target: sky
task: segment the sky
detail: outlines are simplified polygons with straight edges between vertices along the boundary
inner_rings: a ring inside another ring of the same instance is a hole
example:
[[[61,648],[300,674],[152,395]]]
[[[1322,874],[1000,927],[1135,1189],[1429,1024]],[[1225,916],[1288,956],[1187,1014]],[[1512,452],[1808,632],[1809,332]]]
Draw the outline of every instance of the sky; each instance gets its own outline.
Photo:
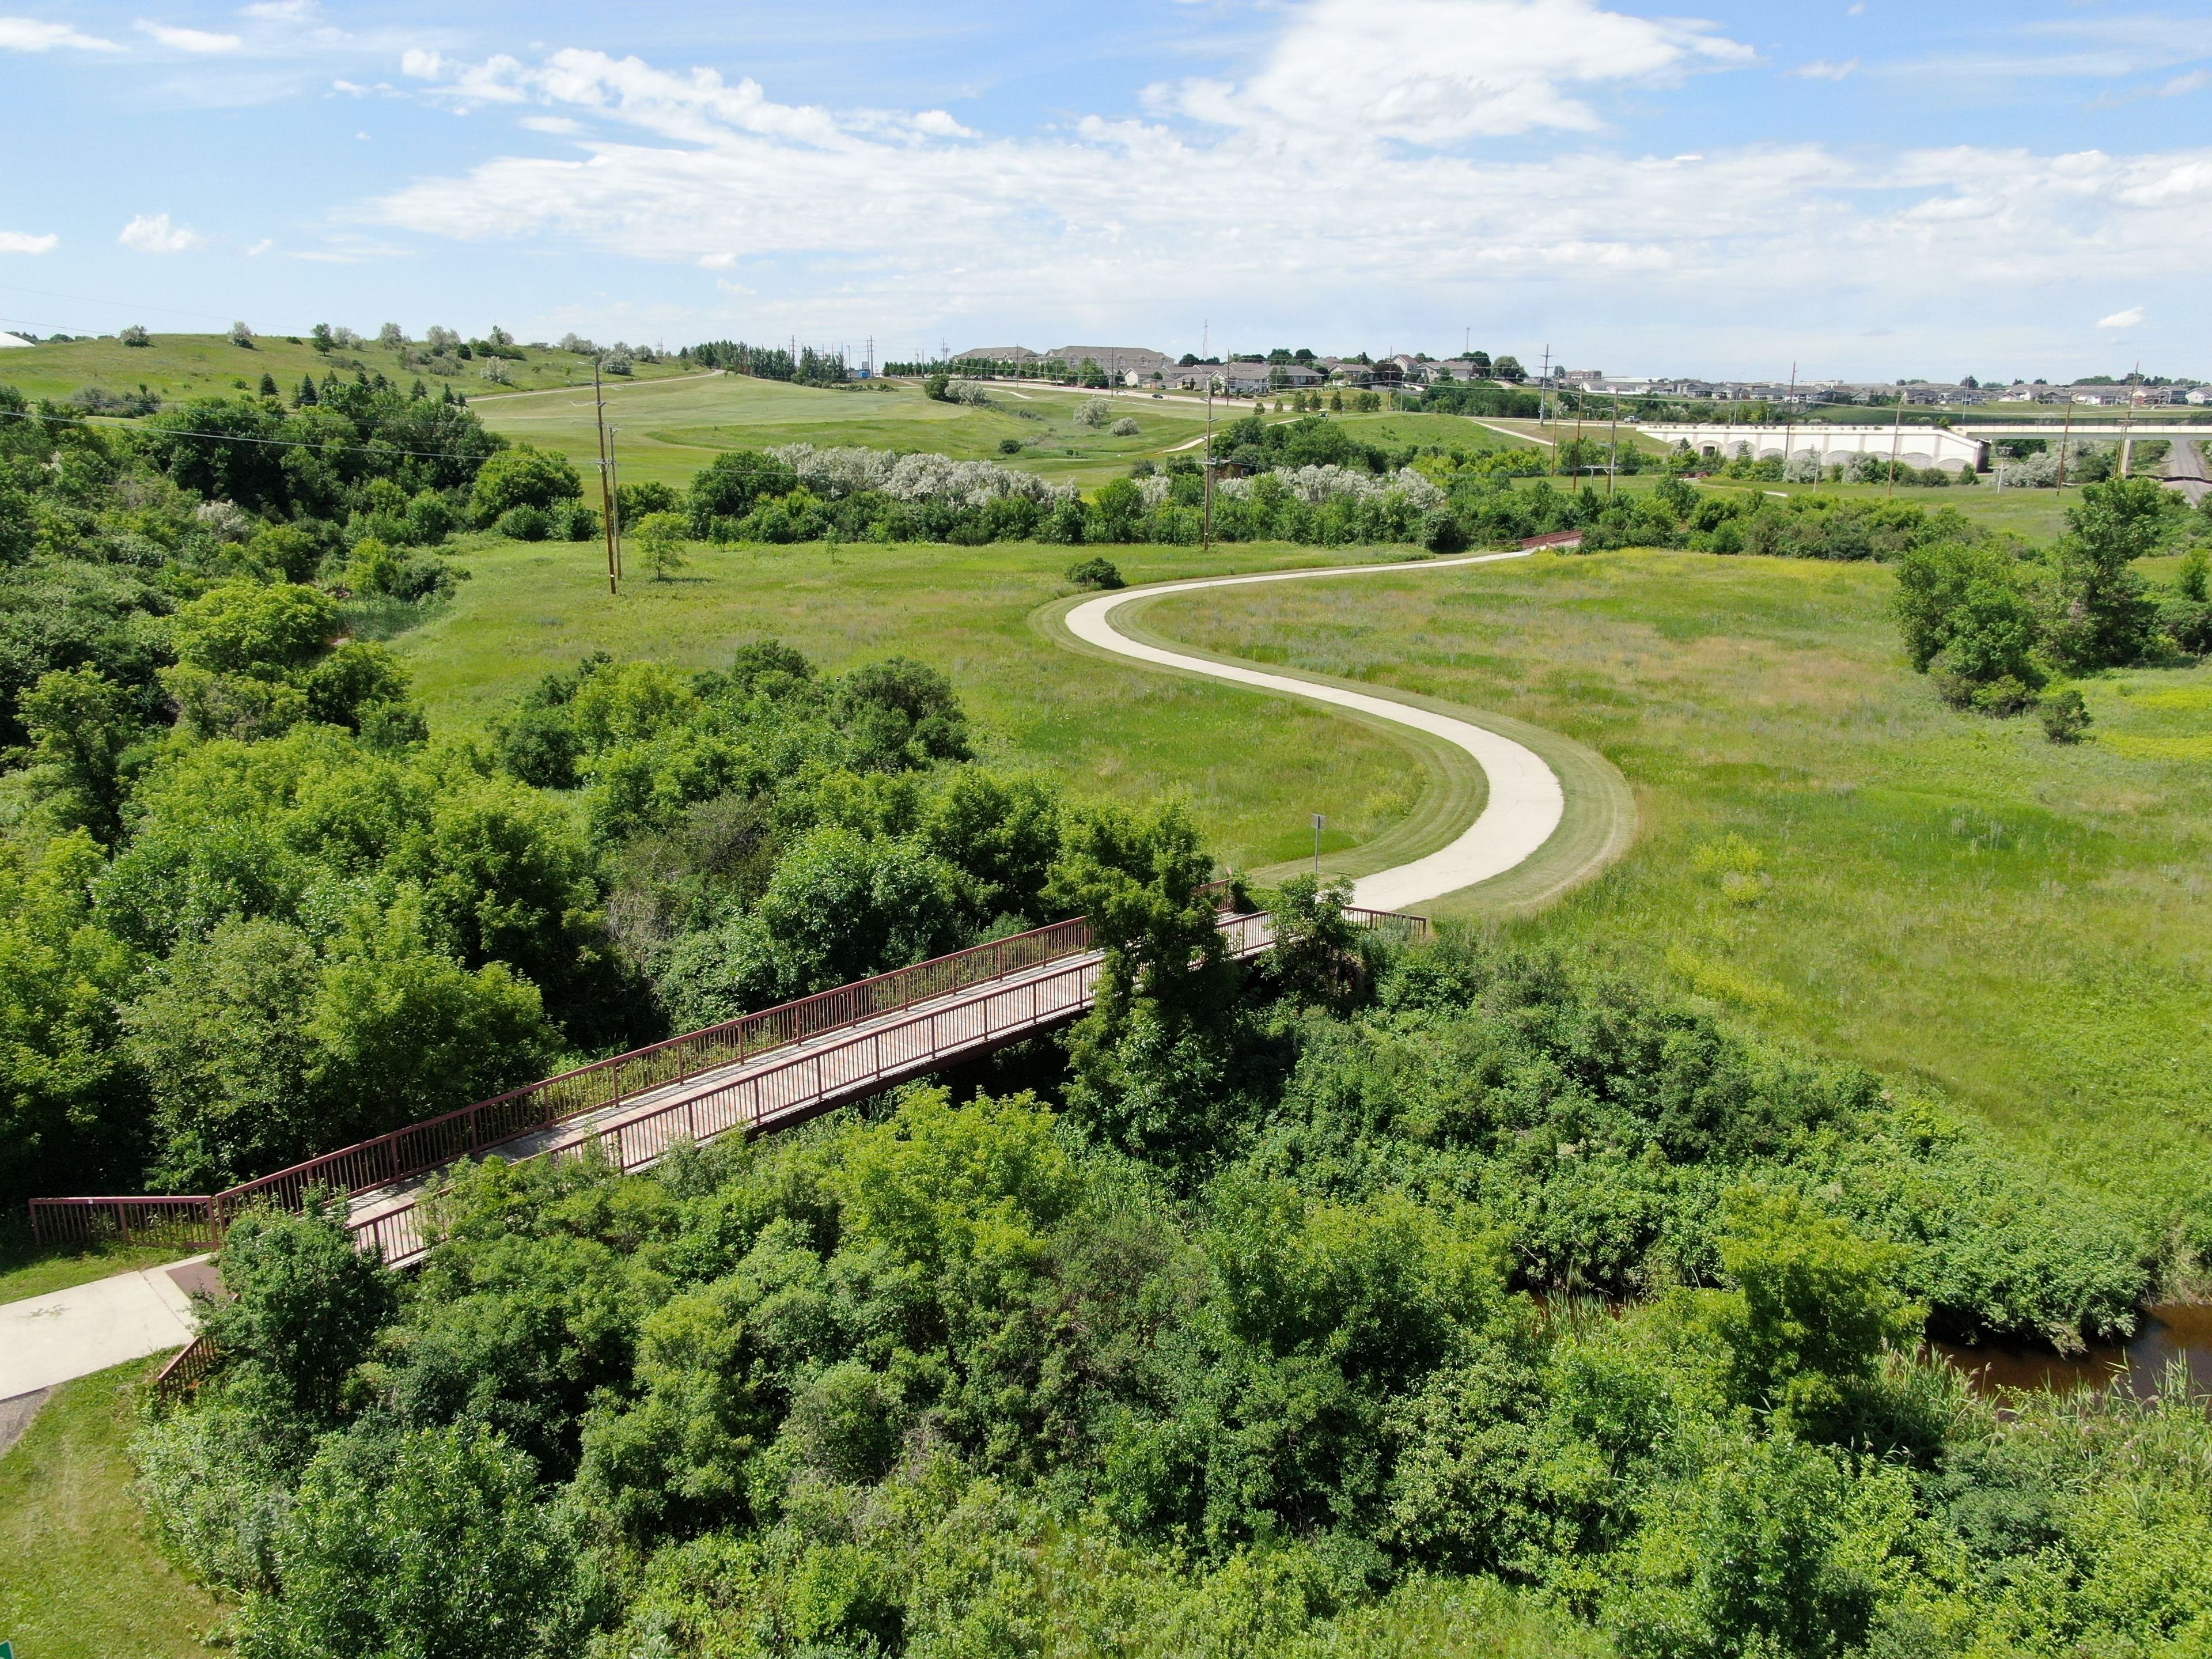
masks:
[[[303,331],[315,321],[630,341],[788,340],[897,360],[988,344],[1121,343],[1170,350],[1488,351],[1622,374],[2004,380],[2144,371],[2212,378],[2212,3],[2148,9],[2088,0],[1811,0],[1704,5],[1697,16],[1603,0],[1131,0],[1090,8],[996,0],[574,4],[52,0],[0,3],[0,329]]]

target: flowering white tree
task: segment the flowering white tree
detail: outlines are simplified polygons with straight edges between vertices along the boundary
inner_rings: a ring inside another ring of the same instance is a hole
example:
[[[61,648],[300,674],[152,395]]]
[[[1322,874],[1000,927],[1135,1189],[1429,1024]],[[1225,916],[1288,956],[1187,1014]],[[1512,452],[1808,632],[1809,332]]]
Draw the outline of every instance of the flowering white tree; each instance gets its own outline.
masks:
[[[1094,429],[1105,427],[1111,417],[1111,404],[1105,398],[1093,398],[1085,401],[1076,411],[1076,420],[1082,425]]]
[[[401,325],[395,322],[386,322],[380,330],[378,336],[378,344],[396,350],[404,349],[406,343],[406,337]]]
[[[248,325],[242,320],[234,322],[228,332],[229,342],[234,345],[249,349],[252,348],[255,337]]]

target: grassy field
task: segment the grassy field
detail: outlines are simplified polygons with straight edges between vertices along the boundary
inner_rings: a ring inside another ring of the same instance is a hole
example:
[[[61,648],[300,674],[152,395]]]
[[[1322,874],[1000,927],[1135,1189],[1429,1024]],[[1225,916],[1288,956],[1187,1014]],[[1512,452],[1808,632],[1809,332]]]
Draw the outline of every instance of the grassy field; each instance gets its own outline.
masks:
[[[609,398],[623,478],[683,483],[718,452],[800,442],[934,452],[962,459],[998,459],[1052,480],[1089,489],[1126,473],[1138,459],[1164,459],[1202,441],[1206,425],[1202,402],[1125,391],[1112,397],[1114,416],[1135,418],[1141,432],[1122,439],[1076,422],[1076,410],[1097,393],[1032,385],[989,386],[989,407],[928,399],[914,382],[884,381],[832,391],[726,374],[622,387]],[[556,394],[475,403],[489,427],[581,461],[596,460],[595,415],[586,401]],[[1448,416],[1375,415],[1336,416],[1360,438],[1380,443],[1438,442],[1476,449],[1510,445],[1514,441],[1467,420]],[[1250,402],[1217,401],[1216,429],[1252,411]],[[1022,446],[1017,455],[1002,456],[1000,445],[1009,439]]]
[[[595,546],[495,543],[460,553],[473,574],[444,615],[397,640],[439,732],[479,731],[494,711],[548,672],[595,649],[702,667],[722,663],[737,643],[771,635],[799,647],[831,670],[902,653],[935,664],[952,678],[995,757],[1051,775],[1080,796],[1141,802],[1170,793],[1188,799],[1223,856],[1249,866],[1270,864],[1310,849],[1310,813],[1328,814],[1333,851],[1364,845],[1450,790],[1400,738],[1259,694],[1140,672],[1119,663],[1076,655],[1057,646],[1031,614],[1069,588],[1061,574],[1075,555],[1064,547],[1000,544],[974,549],[918,544],[847,546],[833,567],[822,546],[696,548],[681,580],[633,580],[618,599],[608,598]],[[1202,558],[1195,550],[1143,547],[1110,550],[1132,582],[1239,570],[1400,558],[1403,549],[1333,550],[1243,544]]]
[[[33,1297],[133,1270],[179,1260],[198,1252],[189,1249],[117,1243],[73,1250],[58,1250],[34,1243],[21,1208],[0,1218],[0,1304]]]
[[[171,400],[198,396],[227,396],[258,386],[262,373],[273,374],[289,400],[302,377],[335,372],[349,377],[358,368],[409,381],[418,372],[402,369],[396,352],[368,343],[323,355],[301,340],[279,336],[260,336],[251,349],[234,345],[225,335],[154,334],[149,347],[126,347],[112,337],[0,350],[0,385],[14,386],[28,398],[64,399],[81,388],[94,386],[119,395],[143,386]],[[507,363],[517,389],[590,383],[591,362],[572,353],[527,351],[527,362]],[[472,372],[449,382],[473,400],[501,391]],[[675,366],[639,364],[635,378],[644,381],[681,373]],[[441,377],[421,375],[434,392]]]
[[[2212,822],[2212,670],[2136,671],[2091,682],[2094,740],[2074,749],[2050,744],[2033,721],[1994,722],[1947,711],[1903,662],[1885,605],[1894,578],[1880,567],[1624,553],[1533,561],[1469,579],[1444,572],[1272,587],[1164,599],[1146,613],[1151,629],[1212,650],[1498,710],[1574,735],[1610,757],[1635,786],[1644,830],[1637,852],[1605,878],[1522,928],[1533,936],[1580,940],[1674,976],[1762,1027],[1942,1088],[2077,1174],[2139,1191],[2198,1182],[2212,1139],[2212,886],[2204,861]]]
[[[207,1652],[201,1639],[225,1624],[228,1607],[184,1575],[154,1544],[131,1487],[134,1476],[126,1449],[135,1425],[135,1388],[152,1362],[139,1361],[67,1384],[57,1390],[21,1441],[0,1458],[0,1639],[11,1640],[20,1659],[185,1659]]]

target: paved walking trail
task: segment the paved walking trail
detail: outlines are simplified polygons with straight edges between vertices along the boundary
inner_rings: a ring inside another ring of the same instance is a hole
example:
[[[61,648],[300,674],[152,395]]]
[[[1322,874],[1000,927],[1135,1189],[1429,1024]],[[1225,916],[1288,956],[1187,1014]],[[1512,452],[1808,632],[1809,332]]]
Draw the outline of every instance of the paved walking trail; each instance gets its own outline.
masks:
[[[1402,563],[1283,571],[1164,584],[1107,594],[1077,605],[1064,619],[1070,632],[1086,643],[1129,659],[1352,710],[1439,738],[1471,756],[1488,777],[1488,800],[1474,822],[1444,848],[1355,882],[1353,904],[1377,910],[1403,910],[1498,876],[1533,858],[1561,824],[1565,804],[1562,781],[1543,758],[1520,742],[1468,721],[1392,698],[1181,653],[1130,638],[1112,620],[1124,606],[1169,594],[1228,586],[1431,571],[1487,564],[1529,556],[1510,551]],[[179,1346],[195,1329],[188,1292],[215,1286],[204,1259],[132,1273],[0,1307],[0,1419],[27,1418],[36,1403],[26,1398],[65,1381]],[[524,1157],[655,1112],[685,1090],[700,1092],[713,1079],[696,1079],[623,1101],[619,1106],[501,1146],[501,1153]],[[356,1221],[408,1205],[419,1181],[356,1194],[351,1206]],[[1049,981],[1066,966],[1061,963],[1013,976],[992,987],[994,995],[1014,995],[1028,980]],[[804,1043],[774,1053],[776,1065],[808,1052]],[[845,1041],[852,1033],[843,1030],[819,1039],[823,1047]],[[884,1024],[912,1019],[908,1011],[884,1017]]]
[[[1421,562],[1293,570],[1183,581],[1116,592],[1079,605],[1066,614],[1064,623],[1077,638],[1118,656],[1357,711],[1440,738],[1473,757],[1489,779],[1489,799],[1473,823],[1447,846],[1419,860],[1358,879],[1352,903],[1374,909],[1402,910],[1492,878],[1528,860],[1547,842],[1565,815],[1565,794],[1559,778],[1534,750],[1486,728],[1404,702],[1167,649],[1133,640],[1113,626],[1114,612],[1131,605],[1181,592],[1319,579],[1406,574],[1486,564],[1528,557],[1525,552],[1481,554]]]

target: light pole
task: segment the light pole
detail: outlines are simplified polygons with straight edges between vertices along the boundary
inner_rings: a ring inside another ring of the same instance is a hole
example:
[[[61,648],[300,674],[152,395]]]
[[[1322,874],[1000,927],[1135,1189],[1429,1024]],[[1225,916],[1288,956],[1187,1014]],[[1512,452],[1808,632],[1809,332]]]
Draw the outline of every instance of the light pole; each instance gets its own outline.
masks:
[[[1314,877],[1318,887],[1321,876],[1322,836],[1326,823],[1325,815],[1315,812],[1311,817],[1311,823],[1314,833]]]

